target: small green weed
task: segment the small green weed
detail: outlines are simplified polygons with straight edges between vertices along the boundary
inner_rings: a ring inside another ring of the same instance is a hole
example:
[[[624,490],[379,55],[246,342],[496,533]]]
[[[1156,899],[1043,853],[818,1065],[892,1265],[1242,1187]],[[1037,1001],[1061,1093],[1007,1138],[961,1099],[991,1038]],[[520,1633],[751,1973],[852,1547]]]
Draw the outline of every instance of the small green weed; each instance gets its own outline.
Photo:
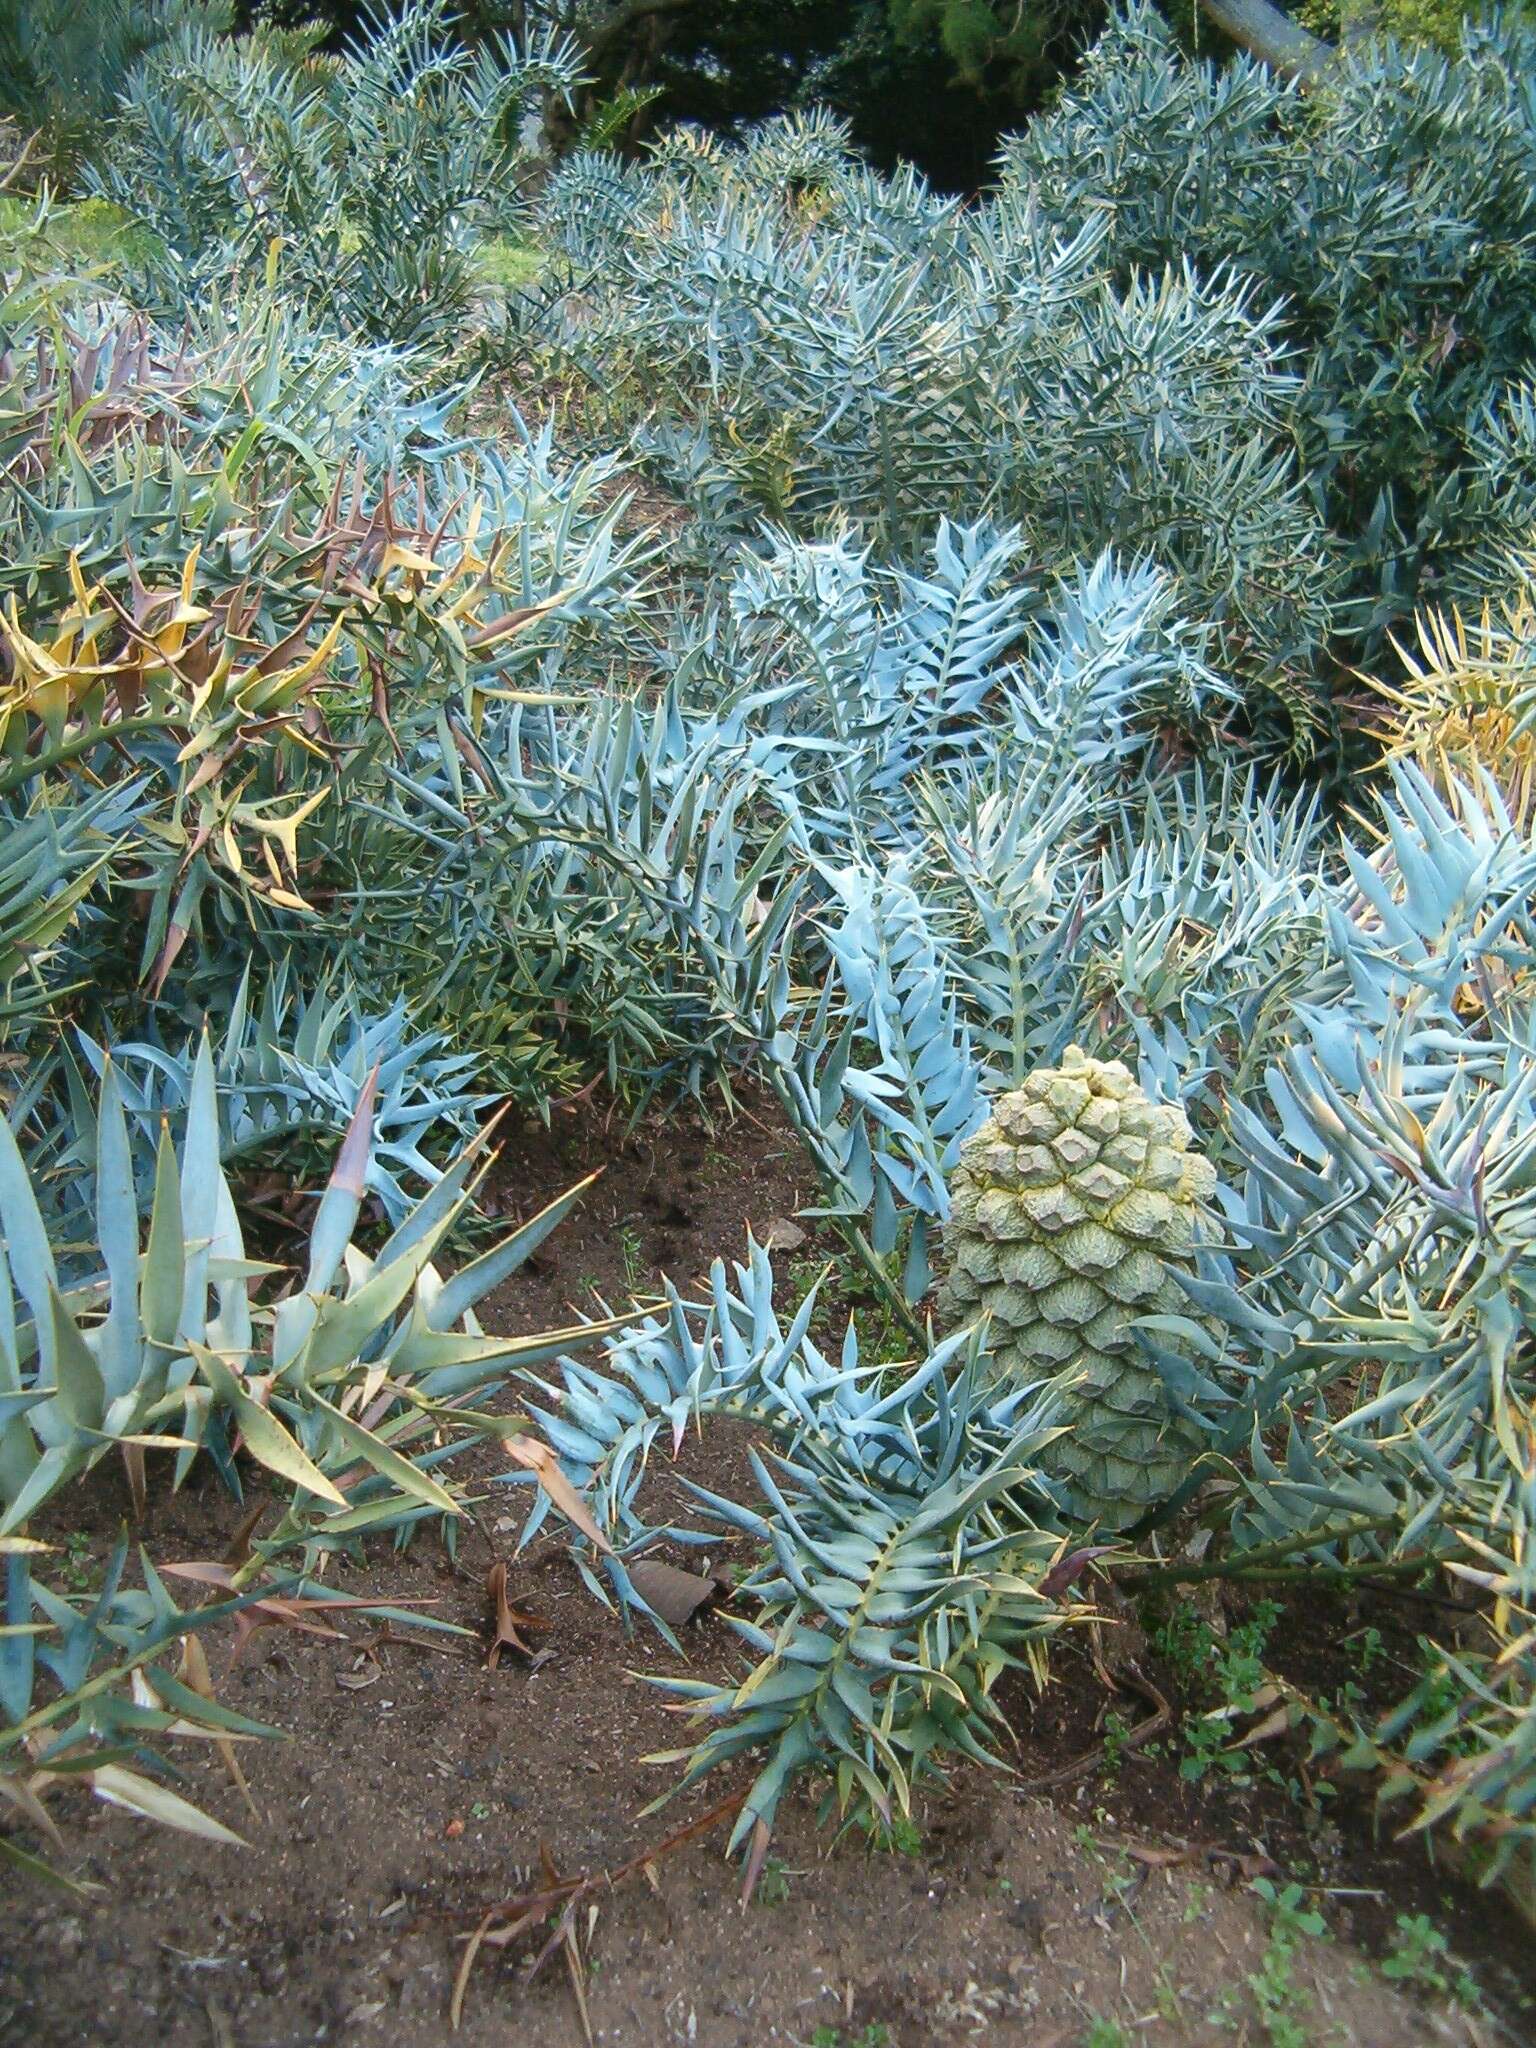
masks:
[[[1185,1753],[1180,1762],[1180,1775],[1188,1782],[1198,1783],[1215,1770],[1239,1783],[1251,1782],[1256,1766],[1251,1754],[1232,1751],[1233,1717],[1251,1712],[1265,1679],[1268,1642],[1283,1611],[1275,1601],[1259,1600],[1245,1620],[1222,1638],[1188,1601],[1180,1602],[1152,1634],[1153,1645],[1192,1690],[1213,1703],[1209,1714],[1186,1716],[1181,1727]],[[1291,1785],[1276,1769],[1265,1766],[1264,1775],[1285,1790]],[[1106,1739],[1106,1756],[1115,1755]]]
[[[1269,1878],[1258,1878],[1251,1887],[1272,1911],[1272,1934],[1294,1947],[1301,1938],[1327,1939],[1326,1923],[1317,1911],[1305,1905],[1306,1894],[1302,1886],[1295,1883],[1278,1886]]]
[[[1111,2019],[1097,2017],[1091,2020],[1088,2030],[1083,2039],[1083,2048],[1130,2048],[1130,2038],[1123,2027]]]
[[[77,1530],[67,1533],[63,1540],[64,1556],[61,1568],[62,1577],[70,1591],[87,1592],[95,1582],[91,1540],[87,1534]]]
[[[1103,1774],[1111,1781],[1117,1778],[1131,1731],[1129,1724],[1123,1715],[1116,1711],[1111,1711],[1105,1717],[1102,1727],[1104,1757]]]
[[[924,1842],[921,1830],[910,1817],[895,1813],[888,1821],[873,1820],[869,1829],[872,1846],[892,1854],[914,1857],[923,1854]]]
[[[1380,1630],[1374,1627],[1365,1627],[1347,1640],[1347,1645],[1354,1645],[1356,1660],[1362,1676],[1368,1676],[1372,1670],[1386,1655],[1385,1643]]]
[[[838,1317],[844,1319],[851,1310],[857,1317],[861,1357],[873,1365],[897,1364],[909,1358],[912,1344],[870,1275],[851,1252],[835,1252],[828,1256],[811,1253],[798,1255],[789,1265],[789,1310],[797,1310],[815,1284],[826,1276],[818,1299],[823,1310],[835,1303]],[[888,1263],[893,1277],[901,1273],[900,1247]]]
[[[1258,1969],[1248,1975],[1248,1983],[1266,2039],[1273,2048],[1307,2048],[1308,2036],[1303,2016],[1311,2002],[1310,1995],[1297,1980],[1294,1967],[1296,1954],[1303,1941],[1327,1939],[1327,1927],[1320,1914],[1306,1905],[1303,1887],[1293,1883],[1280,1887],[1267,1879],[1258,1879],[1252,1888],[1271,1910],[1270,1939]]]
[[[624,1271],[625,1290],[632,1295],[638,1292],[646,1267],[643,1241],[638,1230],[631,1224],[625,1224],[620,1232],[619,1245]]]
[[[849,2034],[839,2027],[827,2024],[818,2025],[810,2038],[810,2048],[890,2048],[891,2036],[888,2028],[881,2022],[872,2022],[856,2034]]]
[[[1481,1993],[1471,1973],[1454,1962],[1445,1937],[1425,1915],[1398,1914],[1389,1953],[1380,1965],[1382,1976],[1426,1994],[1449,1998],[1463,2010],[1478,2011],[1482,2004]]]

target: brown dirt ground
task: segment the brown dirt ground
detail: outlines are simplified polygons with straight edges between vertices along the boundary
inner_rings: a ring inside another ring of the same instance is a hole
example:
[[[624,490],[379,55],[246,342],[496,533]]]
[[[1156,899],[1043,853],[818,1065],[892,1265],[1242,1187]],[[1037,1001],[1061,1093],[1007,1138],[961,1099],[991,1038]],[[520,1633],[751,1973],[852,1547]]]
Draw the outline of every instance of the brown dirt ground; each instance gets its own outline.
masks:
[[[1093,1749],[1106,1706],[1137,1720],[1140,1702],[1109,1697],[1083,1650],[1066,1650],[1042,1699],[1020,1688],[1008,1703],[1020,1742],[1017,1784],[967,1768],[923,1803],[914,1853],[881,1852],[817,1826],[810,1795],[790,1801],[758,1899],[743,1911],[717,1834],[662,1859],[654,1879],[599,1893],[580,1923],[593,2039],[626,2048],[673,2042],[732,2048],[772,2043],[904,2048],[982,2040],[1027,2048],[1223,2042],[1351,2048],[1532,2039],[1536,1966],[1528,1939],[1499,1903],[1433,1871],[1418,1848],[1374,1840],[1359,1806],[1343,1806],[1320,1825],[1277,1786],[1186,1785],[1171,1755],[1143,1756],[1039,1797],[1028,1784]],[[0,2044],[276,2048],[319,2042],[571,2048],[582,2039],[575,1999],[559,1954],[530,1982],[531,1945],[479,1959],[456,2038],[446,2016],[460,1937],[491,1904],[537,1885],[545,1850],[564,1873],[612,1867],[709,1808],[728,1784],[641,1816],[670,1775],[644,1758],[683,1736],[641,1674],[678,1668],[661,1642],[623,1631],[583,1590],[558,1539],[547,1536],[511,1568],[512,1599],[543,1618],[541,1663],[487,1670],[479,1653],[388,1645],[375,1683],[348,1690],[373,1625],[353,1620],[346,1643],[266,1630],[219,1688],[226,1701],[287,1733],[242,1752],[260,1819],[244,1817],[215,1757],[187,1759],[188,1792],[246,1835],[246,1849],[216,1848],[80,1802],[59,1804],[74,1873],[107,1887],[85,1905],[0,1879]],[[769,1114],[748,1097],[746,1117],[712,1132],[689,1113],[654,1120],[632,1139],[588,1121],[516,1140],[502,1163],[503,1207],[525,1215],[596,1163],[608,1169],[595,1194],[486,1317],[497,1328],[538,1328],[598,1289],[615,1302],[662,1270],[687,1279],[810,1197],[802,1162]],[[1311,1886],[1332,1938],[1303,1942],[1293,1968],[1295,2033],[1265,2028],[1248,1981],[1267,1951],[1267,1912],[1244,1881],[1262,1858]],[[1498,2016],[1475,2021],[1392,1988],[1371,1964],[1398,1913],[1428,1911],[1469,1964]],[[349,1592],[436,1599],[447,1618],[480,1626],[488,1551],[471,1537],[454,1568],[433,1542],[341,1576]],[[240,1514],[213,1484],[156,1502],[145,1537],[157,1560],[219,1555]],[[748,1486],[742,1432],[720,1431],[684,1447],[682,1469],[723,1492]],[[68,1523],[106,1550],[126,1504],[115,1474],[105,1469],[69,1502]],[[728,1630],[711,1619],[689,1640],[696,1672],[740,1668]],[[481,1507],[488,1540],[509,1557],[519,1496]],[[1344,1608],[1301,1618],[1298,1645],[1359,1625]],[[1372,1613],[1390,1643],[1419,1617]],[[1166,1690],[1177,1676],[1145,1666]]]

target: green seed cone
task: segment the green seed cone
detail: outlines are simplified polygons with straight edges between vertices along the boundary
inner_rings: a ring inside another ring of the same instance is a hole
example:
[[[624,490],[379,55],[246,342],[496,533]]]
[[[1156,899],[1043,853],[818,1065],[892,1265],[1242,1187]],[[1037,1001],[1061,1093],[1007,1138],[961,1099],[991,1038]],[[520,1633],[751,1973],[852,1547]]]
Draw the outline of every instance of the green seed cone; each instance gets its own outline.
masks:
[[[1069,1046],[1058,1069],[1043,1069],[996,1102],[990,1120],[965,1143],[951,1186],[951,1219],[944,1235],[949,1272],[939,1295],[940,1314],[953,1323],[990,1312],[992,1353],[999,1373],[1022,1379],[1061,1378],[1063,1434],[1041,1455],[1044,1468],[1065,1483],[1074,1511],[1108,1529],[1125,1527],[1177,1488],[1203,1444],[1195,1429],[1172,1412],[1161,1376],[1138,1347],[1131,1324],[1149,1313],[1191,1313],[1175,1274],[1190,1267],[1198,1213],[1216,1178],[1208,1160],[1189,1150],[1190,1128],[1180,1107],[1153,1104],[1120,1062],[1098,1062]]]

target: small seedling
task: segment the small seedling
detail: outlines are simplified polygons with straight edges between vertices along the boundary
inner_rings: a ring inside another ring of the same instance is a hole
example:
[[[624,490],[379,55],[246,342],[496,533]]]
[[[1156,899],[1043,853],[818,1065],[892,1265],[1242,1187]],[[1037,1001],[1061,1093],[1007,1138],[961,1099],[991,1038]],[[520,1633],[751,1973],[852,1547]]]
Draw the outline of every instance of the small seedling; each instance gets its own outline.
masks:
[[[1104,1759],[1103,1770],[1106,1777],[1112,1780],[1117,1777],[1126,1749],[1131,1730],[1126,1718],[1117,1711],[1111,1711],[1105,1717],[1102,1727]]]
[[[910,1817],[896,1814],[886,1823],[878,1824],[873,1831],[873,1840],[876,1847],[893,1854],[915,1857],[922,1855],[924,1845],[922,1832]]]
[[[94,1583],[91,1538],[83,1532],[76,1530],[68,1533],[64,1538],[63,1576],[72,1591],[86,1592]]]
[[[1374,1627],[1364,1627],[1350,1640],[1356,1645],[1356,1657],[1362,1675],[1369,1675],[1374,1666],[1386,1655],[1384,1640],[1380,1630]]]
[[[1293,1962],[1303,1939],[1327,1939],[1327,1927],[1320,1914],[1306,1906],[1303,1888],[1293,1882],[1281,1887],[1266,1879],[1257,1879],[1252,1888],[1271,1910],[1270,1940],[1258,1968],[1247,1977],[1263,2031],[1272,2048],[1307,2048],[1308,2036],[1302,2015],[1311,2002],[1310,1996],[1297,1980]]]
[[[623,1264],[625,1289],[632,1295],[638,1292],[645,1272],[644,1246],[639,1231],[631,1224],[626,1224],[621,1230],[619,1238],[620,1253]]]
[[[1327,1938],[1326,1923],[1318,1912],[1305,1905],[1306,1894],[1302,1886],[1293,1882],[1280,1887],[1269,1878],[1257,1878],[1251,1888],[1271,1909],[1273,1933],[1293,1945],[1302,1937],[1322,1940]]]
[[[1471,1973],[1453,1962],[1446,1938],[1425,1915],[1398,1914],[1388,1956],[1381,1963],[1382,1976],[1426,1994],[1450,1998],[1461,2008],[1475,2011],[1482,2006],[1481,1994]]]
[[[1257,1761],[1250,1753],[1232,1749],[1234,1719],[1251,1712],[1266,1677],[1265,1660],[1268,1642],[1282,1611],[1277,1602],[1258,1600],[1246,1620],[1222,1639],[1188,1601],[1179,1603],[1152,1636],[1154,1646],[1196,1694],[1213,1701],[1209,1713],[1187,1715],[1181,1727],[1185,1749],[1179,1768],[1185,1782],[1198,1783],[1216,1771],[1240,1784],[1251,1782]],[[1301,1797],[1300,1785],[1283,1777],[1273,1766],[1262,1766],[1266,1778],[1295,1797]],[[1117,1755],[1106,1739],[1106,1757]]]
[[[1129,2048],[1129,2038],[1120,2024],[1110,2019],[1097,2017],[1092,2019],[1083,2041],[1083,2048]]]

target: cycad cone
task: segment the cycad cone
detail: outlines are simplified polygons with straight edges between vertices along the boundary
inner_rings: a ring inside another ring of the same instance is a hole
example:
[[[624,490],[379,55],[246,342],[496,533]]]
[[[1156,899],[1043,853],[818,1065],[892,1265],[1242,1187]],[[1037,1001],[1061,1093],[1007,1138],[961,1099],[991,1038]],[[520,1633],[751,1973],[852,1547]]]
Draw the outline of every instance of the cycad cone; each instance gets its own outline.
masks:
[[[1141,1315],[1191,1312],[1175,1273],[1190,1264],[1198,1209],[1214,1187],[1214,1169],[1190,1147],[1190,1128],[1181,1108],[1151,1103],[1122,1063],[1096,1061],[1069,1046],[1058,1069],[1043,1069],[995,1103],[992,1118],[964,1144],[951,1185],[951,1219],[944,1236],[950,1270],[940,1297],[941,1312],[956,1322],[990,1311],[992,1353],[1000,1373],[1031,1380],[1060,1375],[1063,1434],[1043,1453],[1042,1464],[1066,1485],[1075,1512],[1110,1529],[1127,1526],[1185,1478],[1202,1442],[1190,1424],[1173,1414],[1157,1367],[1139,1350],[1131,1324]]]

